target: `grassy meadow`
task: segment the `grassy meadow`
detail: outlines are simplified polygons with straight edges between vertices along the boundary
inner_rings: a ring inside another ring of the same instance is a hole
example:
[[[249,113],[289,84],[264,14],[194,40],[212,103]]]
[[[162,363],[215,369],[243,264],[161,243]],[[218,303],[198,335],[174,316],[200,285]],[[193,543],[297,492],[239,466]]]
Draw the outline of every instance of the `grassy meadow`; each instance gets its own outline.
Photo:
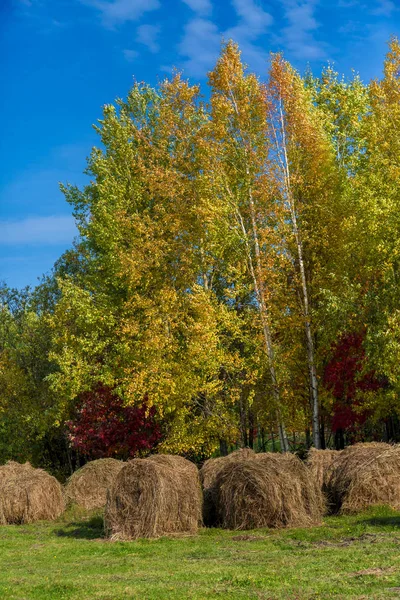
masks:
[[[205,599],[244,600],[256,599],[269,600],[360,599],[400,598],[400,515],[387,508],[376,508],[360,515],[348,517],[326,517],[323,526],[310,529],[272,530],[237,532],[214,529],[203,529],[198,536],[127,542],[110,542],[104,539],[101,514],[91,514],[71,510],[56,522],[29,525],[0,527],[0,600],[93,600],[164,600]]]

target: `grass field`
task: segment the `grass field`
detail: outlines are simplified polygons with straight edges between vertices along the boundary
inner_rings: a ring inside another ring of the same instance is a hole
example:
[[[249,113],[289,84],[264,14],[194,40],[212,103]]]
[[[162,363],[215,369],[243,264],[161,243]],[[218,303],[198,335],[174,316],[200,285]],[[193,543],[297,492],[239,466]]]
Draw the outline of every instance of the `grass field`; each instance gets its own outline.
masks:
[[[303,600],[336,598],[357,599],[400,598],[400,515],[384,507],[353,517],[327,517],[323,526],[307,530],[232,532],[217,530],[203,530],[198,536],[148,541],[110,543],[102,538],[102,517],[69,511],[59,522],[21,526],[0,527],[0,600],[32,600],[91,599],[114,600],[130,599],[145,600],[224,599]]]

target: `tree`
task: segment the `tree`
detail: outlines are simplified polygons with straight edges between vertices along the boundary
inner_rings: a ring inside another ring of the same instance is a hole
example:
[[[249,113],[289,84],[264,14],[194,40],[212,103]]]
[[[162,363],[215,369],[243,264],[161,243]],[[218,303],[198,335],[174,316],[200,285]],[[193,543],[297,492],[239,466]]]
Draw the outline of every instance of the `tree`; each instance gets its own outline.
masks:
[[[215,183],[214,196],[226,198],[226,217],[236,236],[236,243],[242,264],[247,269],[253,289],[254,298],[259,314],[272,391],[273,402],[282,450],[287,452],[289,448],[282,412],[281,391],[277,373],[270,304],[273,289],[270,253],[275,239],[272,220],[273,214],[272,194],[264,175],[265,163],[268,159],[269,148],[265,133],[265,124],[267,116],[262,86],[254,75],[245,73],[238,47],[230,41],[223,49],[216,66],[209,76],[212,93],[211,98],[210,146],[209,160],[213,168],[212,177]],[[234,281],[236,288],[239,282]]]
[[[281,231],[282,247],[281,251],[288,261],[290,289],[297,302],[288,307],[288,311],[296,313],[303,325],[312,419],[313,441],[316,448],[320,447],[318,381],[317,370],[316,335],[318,329],[317,316],[318,305],[322,303],[321,290],[329,284],[327,276],[332,269],[332,256],[335,250],[334,241],[340,220],[340,182],[336,168],[331,141],[324,128],[323,113],[315,106],[303,80],[281,56],[277,54],[272,61],[269,80],[266,90],[266,100],[268,108],[268,125],[273,155],[271,174],[275,179],[277,194],[276,202],[281,212],[279,226]]]
[[[75,418],[66,423],[69,433],[69,438],[73,447],[82,454],[92,459],[109,457],[125,459],[151,452],[155,448],[161,437],[160,427],[155,420],[155,408],[147,409],[145,405],[141,407],[124,406],[123,400],[110,389],[103,386],[99,386],[92,391],[83,393],[78,399]]]
[[[365,147],[362,163],[355,181],[356,212],[359,255],[362,259],[361,272],[363,297],[359,304],[363,307],[362,316],[367,327],[365,344],[369,368],[373,368],[388,380],[385,399],[380,395],[380,415],[393,411],[400,412],[398,394],[400,346],[400,311],[398,291],[399,279],[399,249],[400,232],[399,209],[399,190],[400,174],[398,158],[400,117],[400,45],[397,39],[391,39],[384,67],[384,75],[381,80],[371,82],[369,93],[370,110],[363,120]]]
[[[206,118],[197,100],[198,90],[177,76],[170,81],[162,82],[158,91],[136,84],[125,102],[118,101],[118,109],[106,107],[99,131],[104,151],[94,150],[88,166],[94,181],[82,192],[72,187],[64,189],[68,199],[74,207],[82,238],[81,248],[88,258],[85,275],[77,281],[68,276],[59,282],[62,295],[51,320],[54,330],[52,355],[60,370],[51,377],[53,387],[68,403],[97,383],[111,387],[129,404],[140,404],[145,396],[169,425],[164,447],[175,451],[215,447],[221,435],[237,436],[230,403],[222,400],[227,383],[221,375],[221,365],[234,362],[235,358],[226,353],[220,338],[226,317],[210,290],[216,258],[212,252],[214,230],[209,212],[207,182],[200,171],[198,155],[205,152],[199,134]]]
[[[339,449],[344,447],[343,431],[355,435],[360,427],[372,413],[370,400],[371,394],[376,397],[378,390],[385,388],[385,381],[373,371],[365,372],[366,356],[364,345],[365,331],[343,335],[334,346],[331,358],[325,369],[324,376],[324,385],[331,393],[334,399],[332,421],[331,427],[336,436],[336,444]]]

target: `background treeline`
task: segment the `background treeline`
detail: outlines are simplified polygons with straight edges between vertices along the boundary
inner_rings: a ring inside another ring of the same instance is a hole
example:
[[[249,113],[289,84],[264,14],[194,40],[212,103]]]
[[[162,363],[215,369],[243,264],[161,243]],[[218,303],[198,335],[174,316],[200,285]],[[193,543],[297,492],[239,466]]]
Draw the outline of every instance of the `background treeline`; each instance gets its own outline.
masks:
[[[348,81],[327,67],[319,77],[302,77],[279,55],[273,55],[265,82],[246,70],[235,43],[226,43],[209,80],[208,101],[178,73],[155,88],[135,83],[126,100],[106,107],[96,129],[101,141],[88,160],[91,183],[82,190],[70,185],[62,188],[75,213],[80,235],[73,248],[61,257],[51,274],[34,290],[1,289],[0,336],[0,459],[26,459],[57,471],[68,471],[88,457],[131,456],[148,452],[153,447],[199,459],[242,445],[263,449],[287,450],[348,444],[359,439],[399,440],[400,388],[400,42],[391,40],[382,79],[365,86],[356,75]]]

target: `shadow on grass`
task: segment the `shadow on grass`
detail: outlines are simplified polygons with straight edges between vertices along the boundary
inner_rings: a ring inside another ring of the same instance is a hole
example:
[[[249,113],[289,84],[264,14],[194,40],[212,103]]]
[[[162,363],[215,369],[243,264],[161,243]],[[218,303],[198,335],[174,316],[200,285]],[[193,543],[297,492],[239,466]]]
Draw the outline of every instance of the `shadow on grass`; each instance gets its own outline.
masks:
[[[69,523],[66,527],[54,530],[55,534],[60,537],[78,538],[89,539],[95,539],[104,538],[104,531],[103,518],[100,516],[94,516],[89,519],[82,521]]]
[[[393,515],[391,516],[378,516],[367,518],[360,519],[359,522],[367,525],[379,527],[400,528],[400,515]]]

